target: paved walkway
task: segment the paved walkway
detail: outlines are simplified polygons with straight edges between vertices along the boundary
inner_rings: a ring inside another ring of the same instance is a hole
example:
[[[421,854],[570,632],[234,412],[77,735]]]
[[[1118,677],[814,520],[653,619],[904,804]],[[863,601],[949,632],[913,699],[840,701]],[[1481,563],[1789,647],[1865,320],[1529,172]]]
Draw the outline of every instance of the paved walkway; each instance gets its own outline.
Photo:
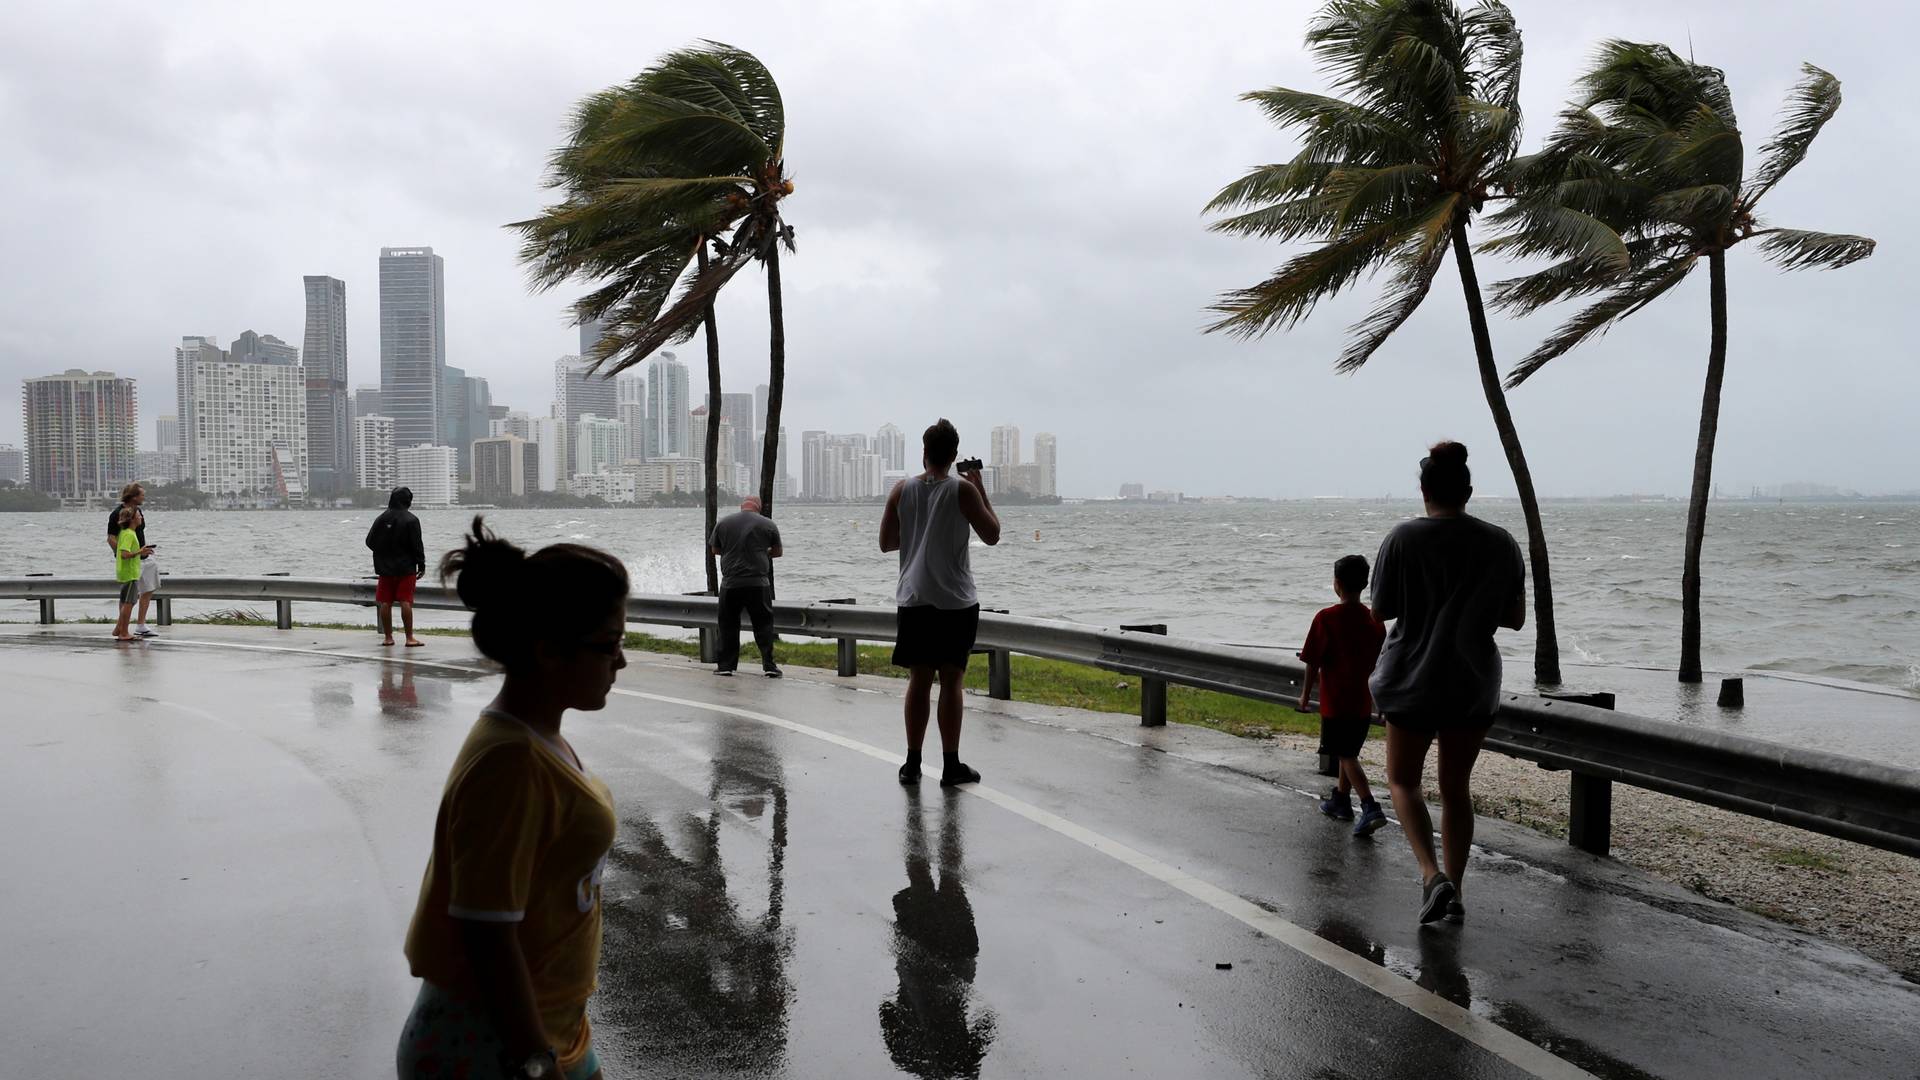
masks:
[[[966,751],[987,782],[961,794],[895,784],[899,683],[825,675],[721,680],[680,659],[637,655],[608,711],[569,719],[568,736],[616,794],[622,826],[606,885],[607,938],[594,1018],[609,1077],[1113,1077],[1707,1077],[1912,1076],[1920,1053],[1920,989],[1857,955],[1485,821],[1465,927],[1416,928],[1413,863],[1396,831],[1355,843],[1301,795],[1312,763],[1196,728],[1143,732],[1124,718],[972,699]],[[379,650],[370,634],[177,626],[160,642],[114,647],[99,627],[0,630],[0,866],[7,963],[0,981],[0,1050],[8,1076],[383,1076],[413,988],[400,953],[446,765],[494,685],[463,639],[434,638],[426,650]]]

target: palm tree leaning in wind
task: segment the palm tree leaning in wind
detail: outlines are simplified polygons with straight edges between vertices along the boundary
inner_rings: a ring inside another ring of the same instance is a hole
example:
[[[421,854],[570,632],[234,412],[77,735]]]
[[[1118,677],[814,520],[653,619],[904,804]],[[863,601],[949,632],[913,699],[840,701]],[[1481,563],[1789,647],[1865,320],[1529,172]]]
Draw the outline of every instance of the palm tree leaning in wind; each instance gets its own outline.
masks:
[[[1679,680],[1700,681],[1700,566],[1727,349],[1726,253],[1744,240],[1755,239],[1762,254],[1787,269],[1840,267],[1870,256],[1876,243],[1865,237],[1767,227],[1756,215],[1757,203],[1800,161],[1841,102],[1840,84],[1832,75],[1809,64],[1790,93],[1780,130],[1762,149],[1758,171],[1746,178],[1742,140],[1722,71],[1683,59],[1665,46],[1614,41],[1601,46],[1594,67],[1580,81],[1585,101],[1566,110],[1545,150],[1513,165],[1516,201],[1494,219],[1506,231],[1486,247],[1560,260],[1541,271],[1496,286],[1496,306],[1523,314],[1568,297],[1603,294],[1575,315],[1512,370],[1507,385],[1518,385],[1550,361],[1658,299],[1685,279],[1704,258],[1709,270],[1710,345],[1688,514],[1682,584],[1683,618]]]
[[[1238,212],[1211,225],[1214,231],[1285,241],[1317,239],[1316,247],[1292,258],[1260,284],[1224,294],[1211,308],[1223,317],[1207,329],[1251,337],[1298,323],[1316,304],[1384,266],[1392,270],[1388,296],[1358,325],[1335,367],[1343,372],[1357,371],[1418,308],[1451,249],[1463,287],[1480,380],[1516,484],[1527,526],[1536,615],[1535,681],[1555,685],[1560,679],[1547,548],[1533,483],[1495,364],[1467,230],[1516,151],[1520,131],[1519,84],[1522,48],[1519,31],[1505,5],[1487,0],[1462,8],[1450,0],[1333,0],[1309,26],[1306,44],[1346,99],[1277,88],[1247,94],[1278,126],[1303,129],[1303,146],[1291,162],[1258,167],[1217,194],[1207,210]]]
[[[748,52],[714,41],[670,54],[628,83],[590,95],[576,107],[567,143],[551,157],[549,183],[565,196],[538,217],[509,225],[523,235],[521,255],[535,289],[545,291],[573,279],[598,285],[572,305],[577,322],[600,321],[604,334],[589,361],[606,378],[637,364],[666,344],[684,341],[705,326],[709,399],[706,439],[706,525],[709,536],[717,514],[717,468],[721,389],[714,301],[721,289],[749,262],[760,261],[767,269],[771,326],[770,387],[762,485],[763,512],[772,514],[772,481],[784,377],[784,334],[778,268],[779,249],[793,250],[793,231],[780,217],[779,204],[794,189],[783,173],[784,113],[777,85],[762,63]],[[717,591],[717,569],[708,554],[708,589]]]

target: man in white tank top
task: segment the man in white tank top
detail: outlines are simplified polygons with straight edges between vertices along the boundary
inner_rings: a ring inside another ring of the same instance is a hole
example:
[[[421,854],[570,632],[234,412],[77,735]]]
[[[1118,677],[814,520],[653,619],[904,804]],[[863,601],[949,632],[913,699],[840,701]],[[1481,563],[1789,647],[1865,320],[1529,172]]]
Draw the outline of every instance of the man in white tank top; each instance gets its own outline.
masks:
[[[910,670],[905,709],[907,760],[898,774],[902,784],[919,782],[922,747],[930,716],[932,687],[936,680],[940,687],[938,722],[943,748],[942,786],[979,781],[980,773],[959,761],[958,750],[962,716],[962,685],[977,631],[979,606],[970,569],[969,532],[991,547],[1000,541],[1000,523],[991,506],[977,466],[956,477],[951,472],[959,447],[959,433],[944,417],[923,434],[923,474],[902,481],[890,492],[880,526],[880,550],[899,553],[898,624],[893,663]]]

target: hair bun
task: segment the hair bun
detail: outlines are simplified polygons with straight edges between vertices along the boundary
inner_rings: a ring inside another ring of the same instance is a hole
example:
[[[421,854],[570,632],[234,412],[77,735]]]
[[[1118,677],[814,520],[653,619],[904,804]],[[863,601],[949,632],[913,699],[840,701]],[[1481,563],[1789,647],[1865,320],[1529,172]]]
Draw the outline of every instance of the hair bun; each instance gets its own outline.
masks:
[[[523,585],[527,555],[521,548],[498,537],[485,527],[483,516],[476,515],[470,533],[466,536],[462,547],[450,552],[442,559],[439,569],[442,582],[453,577],[460,600],[469,609],[476,612],[499,608],[511,604],[516,590]]]
[[[1448,440],[1431,445],[1428,456],[1437,463],[1451,465],[1464,465],[1468,458],[1468,449],[1463,443]]]

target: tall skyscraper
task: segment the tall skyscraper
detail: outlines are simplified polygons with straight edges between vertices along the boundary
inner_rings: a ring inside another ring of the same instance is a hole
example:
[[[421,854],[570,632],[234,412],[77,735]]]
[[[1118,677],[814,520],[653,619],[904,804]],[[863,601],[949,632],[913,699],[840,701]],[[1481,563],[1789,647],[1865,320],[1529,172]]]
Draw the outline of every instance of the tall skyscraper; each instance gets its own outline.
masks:
[[[305,378],[297,350],[271,335],[259,335],[250,330],[242,332],[225,358],[215,359],[204,355],[191,364],[191,410],[194,420],[192,472],[201,491],[226,498],[258,502],[303,503],[308,485]]]
[[[561,463],[567,458],[566,446],[571,442],[571,432],[558,417],[533,417],[531,441],[538,445],[538,487],[540,491],[551,492],[562,489]]]
[[[396,443],[405,447],[440,444],[442,433],[442,396],[446,359],[444,289],[444,260],[429,247],[381,248],[379,274],[382,414],[394,418]]]
[[[471,481],[471,445],[474,440],[490,435],[491,396],[487,379],[467,375],[464,369],[448,365],[443,370],[443,381],[441,413],[441,444],[455,449],[457,475],[462,483]]]
[[[355,418],[354,448],[356,458],[355,483],[358,487],[386,493],[398,485],[396,448],[393,441],[394,422],[392,418],[374,413]]]
[[[306,379],[309,480],[316,494],[336,495],[352,484],[352,405],[348,389],[348,363],[345,282],[328,276],[304,275],[306,318],[303,352]]]
[[[476,439],[473,445],[473,486],[475,494],[483,500],[525,496],[529,491],[537,491],[539,482],[538,458],[540,447],[516,436],[506,435]]]
[[[71,501],[118,501],[119,491],[137,472],[137,394],[134,380],[103,371],[91,373],[72,368],[63,374],[23,379],[23,410],[29,485],[38,492]]]
[[[629,436],[624,425],[610,417],[599,417],[589,413],[583,416],[576,422],[574,432],[574,471],[569,477],[615,470],[623,463]]]
[[[579,324],[579,356],[590,364],[594,358],[594,351],[603,336],[603,324],[595,319]]]
[[[881,426],[875,436],[875,450],[881,456],[884,470],[898,471],[906,468],[906,442],[904,434],[900,428],[889,422]]]
[[[561,456],[558,462],[559,477],[563,480],[577,472],[589,472],[593,470],[579,468],[575,453],[575,434],[579,420],[587,414],[613,421],[619,414],[617,381],[588,372],[589,361],[579,356],[562,356],[555,361],[554,370],[555,385],[553,415],[561,421],[564,445],[560,448]],[[583,326],[583,341],[586,330]]]
[[[444,507],[455,504],[458,487],[454,475],[455,459],[452,447],[426,445],[399,448],[396,453],[396,485],[411,488],[415,505]]]
[[[732,461],[747,464],[757,456],[755,433],[756,402],[754,395],[746,393],[722,393],[721,398],[721,420],[723,427],[723,439],[728,440],[722,448],[721,462]],[[689,435],[696,445],[696,455],[704,458],[705,428],[704,423],[695,425]]]
[[[990,459],[988,463],[996,467],[1008,467],[1020,464],[1021,458],[1021,441],[1018,426],[1004,425],[992,428],[990,443]]]
[[[649,458],[672,456],[686,457],[693,456],[690,423],[691,402],[688,369],[669,352],[662,352],[649,362],[647,377],[649,442],[647,446]]]
[[[647,459],[646,444],[647,415],[646,410],[646,378],[638,372],[627,372],[617,376],[615,380],[617,391],[617,419],[628,426],[629,444],[626,455],[626,459],[643,461]]]
[[[376,386],[359,386],[353,391],[353,414],[355,418],[368,415],[386,415],[381,408],[380,388]]]
[[[1034,435],[1034,462],[1039,472],[1039,494],[1050,497],[1058,495],[1056,458],[1057,454],[1057,442],[1054,434],[1042,432]]]
[[[763,434],[767,426],[767,414],[770,386],[764,384],[756,385],[754,393],[755,405],[755,416],[754,429],[757,435]]]
[[[156,418],[156,451],[170,451],[179,454],[181,434],[179,418],[174,415],[163,415]]]
[[[0,484],[24,485],[26,480],[25,455],[21,449],[10,444],[0,444]]]
[[[193,363],[204,360],[213,361],[224,359],[226,353],[218,346],[217,338],[209,335],[187,335],[175,350],[176,372],[176,415],[180,423],[180,440],[177,449],[181,453],[187,481],[197,482],[197,475],[193,473],[197,427],[192,409],[192,381]]]

